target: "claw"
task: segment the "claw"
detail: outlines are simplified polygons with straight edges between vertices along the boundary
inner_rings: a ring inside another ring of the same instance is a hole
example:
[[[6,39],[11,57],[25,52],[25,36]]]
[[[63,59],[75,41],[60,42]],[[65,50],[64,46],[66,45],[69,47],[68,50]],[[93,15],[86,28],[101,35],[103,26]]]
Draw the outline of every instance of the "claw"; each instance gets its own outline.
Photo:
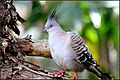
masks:
[[[71,79],[73,80],[77,80],[78,78],[77,77],[77,73],[75,71],[73,76],[71,76]]]
[[[64,73],[64,70],[60,70],[59,72],[55,72],[53,73],[59,75]]]

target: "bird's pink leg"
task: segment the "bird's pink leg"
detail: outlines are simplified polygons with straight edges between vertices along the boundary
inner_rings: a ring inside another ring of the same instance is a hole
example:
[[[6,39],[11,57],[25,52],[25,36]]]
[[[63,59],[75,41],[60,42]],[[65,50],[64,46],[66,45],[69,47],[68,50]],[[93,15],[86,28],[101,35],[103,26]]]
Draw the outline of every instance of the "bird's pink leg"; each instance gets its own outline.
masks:
[[[60,70],[59,72],[53,72],[58,75],[65,73],[64,72],[64,70]]]
[[[77,80],[77,73],[75,71],[74,74],[71,78],[73,79],[71,80]]]

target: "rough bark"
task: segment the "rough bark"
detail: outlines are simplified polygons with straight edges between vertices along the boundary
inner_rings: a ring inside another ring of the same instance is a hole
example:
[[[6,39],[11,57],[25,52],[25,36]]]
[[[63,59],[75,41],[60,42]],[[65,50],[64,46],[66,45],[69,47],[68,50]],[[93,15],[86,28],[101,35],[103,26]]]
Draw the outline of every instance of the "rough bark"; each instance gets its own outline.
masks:
[[[26,38],[22,39],[18,39],[17,37],[16,41],[17,39],[17,44],[18,44],[20,49],[26,54],[24,55],[31,56],[36,56],[45,57],[51,59],[52,58],[50,52],[50,50],[48,46],[48,41],[44,39],[45,40],[31,40],[33,39],[29,40],[25,39]]]
[[[24,61],[24,57],[27,56],[36,56],[50,58],[50,59],[52,58],[50,52],[48,45],[48,44],[47,40],[32,40],[29,35],[25,38],[21,39],[16,38],[10,34],[8,29],[12,30],[13,31],[17,34],[19,35],[20,33],[19,29],[17,27],[17,21],[21,22],[22,23],[26,21],[21,17],[20,16],[18,12],[16,12],[16,9],[14,5],[12,0],[0,0],[0,79],[64,79],[69,78],[71,77],[66,74],[56,75],[54,74],[55,70],[45,69],[39,66],[35,65],[32,63]]]
[[[14,63],[2,66],[1,65],[0,73],[1,71],[0,79],[66,79],[71,77],[66,74],[59,75],[55,75],[54,73],[54,70],[46,69],[40,67],[36,65],[34,65],[30,63],[23,61],[23,63],[21,64],[14,64]]]

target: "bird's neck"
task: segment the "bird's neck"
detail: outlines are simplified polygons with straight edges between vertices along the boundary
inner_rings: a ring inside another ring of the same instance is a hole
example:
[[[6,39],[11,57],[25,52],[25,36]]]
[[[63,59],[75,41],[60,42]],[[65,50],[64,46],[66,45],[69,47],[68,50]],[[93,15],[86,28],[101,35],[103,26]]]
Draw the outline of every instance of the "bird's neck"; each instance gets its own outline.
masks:
[[[52,37],[55,36],[53,37],[57,36],[61,36],[66,34],[67,33],[63,30],[62,29],[61,27],[60,29],[56,29],[51,32],[48,33],[50,38],[52,35]]]

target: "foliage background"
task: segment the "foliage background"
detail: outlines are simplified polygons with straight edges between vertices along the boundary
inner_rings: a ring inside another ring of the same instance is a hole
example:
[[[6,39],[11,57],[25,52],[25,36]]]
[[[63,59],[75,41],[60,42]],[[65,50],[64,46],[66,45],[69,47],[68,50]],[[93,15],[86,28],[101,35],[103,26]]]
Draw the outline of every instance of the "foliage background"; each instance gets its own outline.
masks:
[[[89,48],[92,54],[95,59],[100,65],[100,67],[103,71],[113,75],[114,78],[117,79],[119,78],[119,72],[118,74],[119,68],[119,63],[118,65],[119,59],[119,48],[118,43],[119,45],[118,39],[119,39],[118,35],[119,31],[119,6],[119,1],[40,1],[35,0],[31,1],[13,1],[17,9],[17,10],[22,17],[28,21],[23,25],[19,23],[18,24],[19,28],[21,32],[20,36],[18,36],[13,33],[16,37],[22,37],[22,38],[29,34],[33,36],[31,37],[34,39],[47,39],[48,37],[47,33],[42,33],[42,31],[43,29],[48,16],[56,5],[60,5],[60,9],[58,10],[56,19],[57,21],[65,31],[72,31],[82,36]],[[26,57],[26,61],[27,60],[41,66],[42,67],[59,70],[59,67],[55,64],[53,60],[45,59],[47,58],[33,57]],[[94,75],[86,71],[80,73],[78,73],[78,77],[81,78],[86,79],[90,78],[90,79],[94,78],[96,79],[98,78]],[[72,72],[68,72],[68,74],[72,75],[73,74]]]

